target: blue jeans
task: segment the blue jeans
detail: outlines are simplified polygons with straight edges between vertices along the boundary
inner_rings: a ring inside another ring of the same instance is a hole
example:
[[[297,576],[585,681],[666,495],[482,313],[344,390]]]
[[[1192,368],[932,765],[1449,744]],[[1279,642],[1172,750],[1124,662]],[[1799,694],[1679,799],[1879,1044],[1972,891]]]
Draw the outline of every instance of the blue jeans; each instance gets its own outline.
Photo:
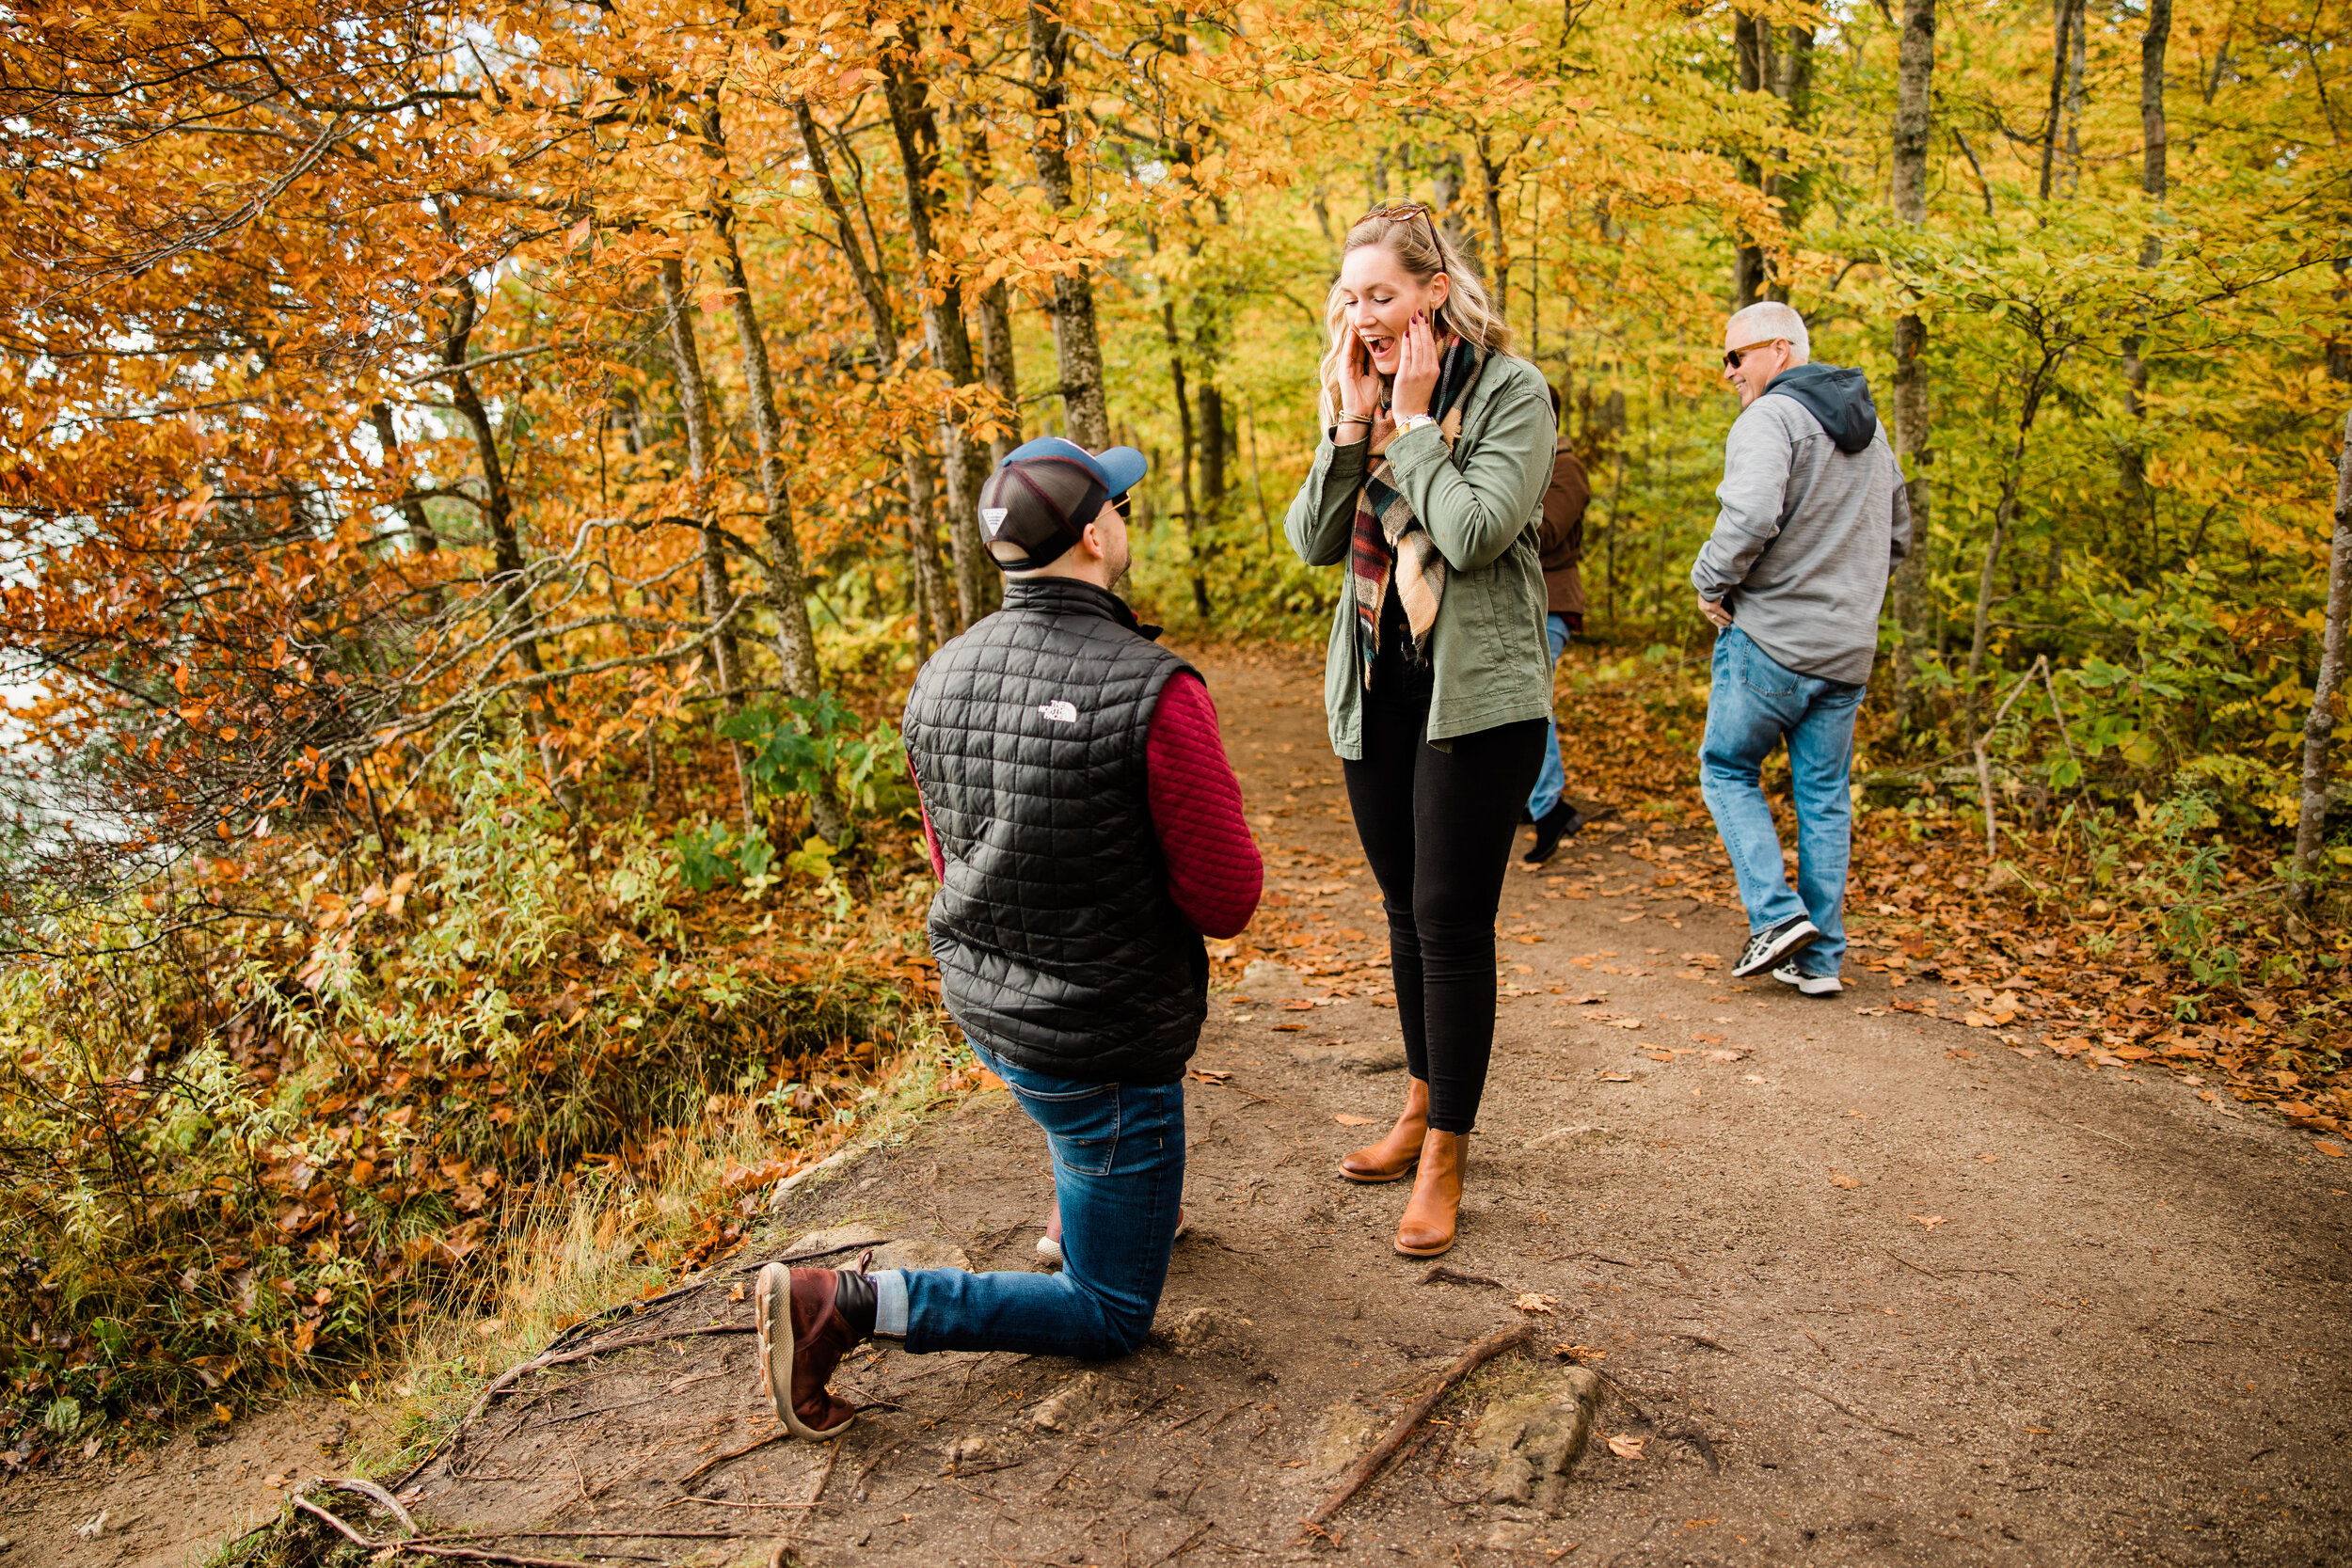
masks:
[[[974,1044],[974,1056],[1006,1082],[1019,1104],[1049,1135],[1065,1263],[1059,1272],[882,1271],[875,1275],[878,1334],[902,1336],[909,1353],[987,1350],[1102,1359],[1131,1354],[1145,1342],[1163,1289],[1179,1219],[1185,1154],[1183,1085],[1136,1086],[1057,1078],[1016,1068]]]
[[[1702,791],[1733,866],[1753,933],[1803,914],[1822,933],[1792,960],[1804,975],[1836,976],[1846,946],[1841,915],[1851,847],[1850,779],[1856,715],[1867,687],[1800,674],[1778,664],[1736,626],[1721,631],[1712,653],[1712,686],[1701,754]],[[1787,881],[1778,834],[1758,778],[1761,763],[1785,736],[1788,745],[1798,831],[1799,876],[1795,893]]]
[[[1549,727],[1537,781],[1526,807],[1531,818],[1540,819],[1559,802],[1565,792],[1565,773],[1559,747],[1556,719],[1547,717]],[[1554,668],[1571,636],[1566,616],[1556,612],[1546,614],[1547,640]]]

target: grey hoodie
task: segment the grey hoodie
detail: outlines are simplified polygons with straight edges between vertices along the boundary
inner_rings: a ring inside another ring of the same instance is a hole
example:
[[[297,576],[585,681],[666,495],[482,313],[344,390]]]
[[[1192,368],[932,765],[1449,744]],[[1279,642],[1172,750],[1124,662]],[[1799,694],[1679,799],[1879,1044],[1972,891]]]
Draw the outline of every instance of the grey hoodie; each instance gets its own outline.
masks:
[[[1905,482],[1881,425],[1863,372],[1828,365],[1805,365],[1784,372],[1736,420],[1727,438],[1718,519],[1691,571],[1691,582],[1703,598],[1724,601],[1736,625],[1775,661],[1799,673],[1852,684],[1867,682],[1876,653],[1878,621],[1891,567],[1909,551],[1912,531]]]

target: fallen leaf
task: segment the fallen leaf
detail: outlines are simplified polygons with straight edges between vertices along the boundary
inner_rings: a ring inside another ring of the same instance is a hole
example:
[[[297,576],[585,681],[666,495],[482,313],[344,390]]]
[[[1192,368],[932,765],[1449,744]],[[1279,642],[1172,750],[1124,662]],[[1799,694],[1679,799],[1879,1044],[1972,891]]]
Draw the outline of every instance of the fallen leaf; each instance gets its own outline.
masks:
[[[1637,1018],[1619,1017],[1606,1020],[1610,1026],[1629,1030],[1643,1028],[1643,1021]]]
[[[1586,992],[1581,994],[1561,997],[1561,1004],[1566,1006],[1581,1006],[1600,1004],[1607,1000],[1605,993],[1594,992]]]
[[[1946,1216],[1924,1216],[1913,1215],[1912,1220],[1929,1229],[1947,1222]]]
[[[1340,1125],[1353,1127],[1374,1125],[1376,1118],[1344,1114],[1335,1114],[1334,1120]]]
[[[1562,1344],[1554,1347],[1554,1353],[1581,1364],[1604,1359],[1608,1352],[1581,1344]]]
[[[1977,1058],[1978,1053],[1961,1047],[1947,1051],[1947,1059],[1973,1060]]]
[[[1642,1460],[1645,1439],[1620,1434],[1612,1434],[1607,1439],[1607,1445],[1611,1452],[1617,1457],[1631,1460]]]
[[[1979,1161],[1989,1164],[1997,1163],[1999,1156],[1993,1153],[1980,1153],[1977,1157]]]
[[[2328,1140],[2315,1140],[2312,1147],[2318,1152],[2327,1157],[2339,1159],[2346,1157],[2345,1148]]]
[[[1719,1033],[1708,1033],[1692,1032],[1689,1037],[1698,1044],[1709,1046],[1720,1046],[1724,1041],[1725,1037]]]
[[[1530,1315],[1552,1315],[1559,1299],[1556,1295],[1550,1295],[1527,1292],[1516,1297],[1512,1304],[1515,1308]]]
[[[1728,1063],[1740,1061],[1747,1053],[1746,1048],[1731,1048],[1729,1049],[1709,1049],[1703,1053],[1704,1059],[1716,1062]]]
[[[1963,1022],[1967,1027],[1976,1028],[1991,1027],[1995,1025],[1996,1020],[1992,1016],[1977,1010],[1971,1010],[1964,1015]]]
[[[1279,1005],[1279,1010],[1289,1011],[1311,1011],[1315,1005],[1311,1000],[1295,999],[1282,1002]]]
[[[1276,1032],[1297,1032],[1302,1031],[1308,1026],[1298,1023],[1279,1023],[1269,1027]]]
[[[1844,1189],[1857,1189],[1861,1183],[1858,1178],[1842,1172],[1833,1172],[1830,1180],[1833,1185]]]
[[[1672,1053],[1667,1052],[1652,1052],[1646,1053],[1649,1060],[1658,1062],[1671,1064],[1675,1059]]]
[[[1194,1080],[1210,1085],[1221,1085],[1231,1080],[1232,1073],[1227,1070],[1202,1069],[1196,1069],[1190,1075]]]
[[[1616,1071],[1608,1071],[1601,1075],[1600,1081],[1610,1083],[1630,1083],[1636,1081],[1631,1074]]]

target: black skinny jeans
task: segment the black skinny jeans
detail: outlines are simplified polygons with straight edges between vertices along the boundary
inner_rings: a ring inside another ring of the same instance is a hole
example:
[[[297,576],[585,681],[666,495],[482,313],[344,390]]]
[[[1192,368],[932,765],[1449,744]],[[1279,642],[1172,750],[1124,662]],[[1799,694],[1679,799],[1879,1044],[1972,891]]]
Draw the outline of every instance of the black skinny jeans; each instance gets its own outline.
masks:
[[[1382,893],[1390,929],[1392,974],[1409,1072],[1429,1085],[1431,1129],[1465,1134],[1473,1130],[1489,1063],[1497,1006],[1495,919],[1519,818],[1538,772],[1549,728],[1540,718],[1518,721],[1452,738],[1444,751],[1424,743],[1430,697],[1425,672],[1415,679],[1384,657],[1364,703],[1362,760],[1343,762],[1345,782],[1360,842]]]

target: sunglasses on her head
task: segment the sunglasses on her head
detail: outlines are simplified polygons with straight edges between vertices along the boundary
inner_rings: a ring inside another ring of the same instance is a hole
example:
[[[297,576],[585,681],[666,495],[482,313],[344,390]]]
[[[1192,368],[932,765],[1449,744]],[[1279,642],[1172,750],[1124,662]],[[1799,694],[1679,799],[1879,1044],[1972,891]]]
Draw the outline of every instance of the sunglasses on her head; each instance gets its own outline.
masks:
[[[1724,361],[1726,368],[1735,370],[1740,367],[1746,356],[1775,344],[1785,343],[1787,340],[1774,339],[1724,351]]]

